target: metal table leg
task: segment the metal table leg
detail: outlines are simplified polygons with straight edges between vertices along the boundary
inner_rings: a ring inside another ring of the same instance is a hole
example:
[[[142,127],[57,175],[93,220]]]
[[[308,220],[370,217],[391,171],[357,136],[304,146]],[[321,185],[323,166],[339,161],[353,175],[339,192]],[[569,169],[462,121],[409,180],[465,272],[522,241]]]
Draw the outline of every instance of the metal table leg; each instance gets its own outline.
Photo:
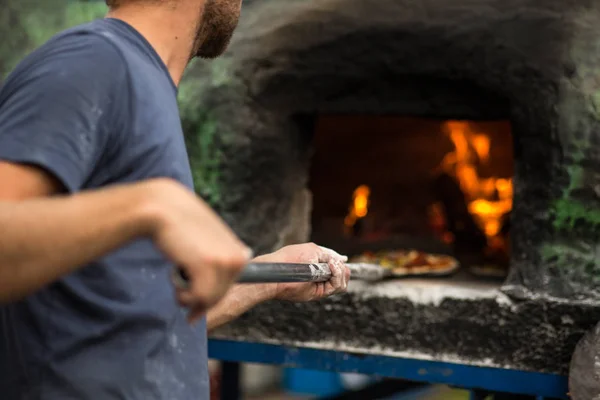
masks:
[[[242,400],[241,391],[241,368],[240,363],[234,362],[221,362],[221,400]]]
[[[470,395],[469,400],[484,400],[491,394],[488,392],[476,390],[474,390],[470,392]]]

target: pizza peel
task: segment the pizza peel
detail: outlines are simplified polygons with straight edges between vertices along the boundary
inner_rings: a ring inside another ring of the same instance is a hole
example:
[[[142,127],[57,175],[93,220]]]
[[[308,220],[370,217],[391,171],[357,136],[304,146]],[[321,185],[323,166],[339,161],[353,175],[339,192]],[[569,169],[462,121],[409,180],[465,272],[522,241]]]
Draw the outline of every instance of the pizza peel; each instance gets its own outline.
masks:
[[[275,283],[298,282],[325,282],[331,278],[331,272],[327,263],[251,263],[246,266],[238,277],[237,283]],[[366,263],[346,263],[351,272],[351,279],[373,282],[382,280],[388,277],[392,276],[392,271],[379,265]],[[173,280],[176,286],[183,289],[189,287],[189,278],[183,269],[178,268],[174,271]]]

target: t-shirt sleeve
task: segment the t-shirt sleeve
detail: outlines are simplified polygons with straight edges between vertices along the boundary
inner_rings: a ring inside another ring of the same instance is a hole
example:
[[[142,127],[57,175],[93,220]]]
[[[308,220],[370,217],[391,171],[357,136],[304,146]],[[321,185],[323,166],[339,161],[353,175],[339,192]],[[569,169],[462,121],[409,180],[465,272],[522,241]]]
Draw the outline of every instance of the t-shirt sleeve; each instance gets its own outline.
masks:
[[[35,165],[44,169],[58,179],[70,193],[80,189],[93,172],[117,131],[124,128],[122,113],[128,102],[127,71],[119,51],[106,39],[93,33],[78,33],[59,38],[37,50],[22,62],[8,78],[0,91],[0,160]]]

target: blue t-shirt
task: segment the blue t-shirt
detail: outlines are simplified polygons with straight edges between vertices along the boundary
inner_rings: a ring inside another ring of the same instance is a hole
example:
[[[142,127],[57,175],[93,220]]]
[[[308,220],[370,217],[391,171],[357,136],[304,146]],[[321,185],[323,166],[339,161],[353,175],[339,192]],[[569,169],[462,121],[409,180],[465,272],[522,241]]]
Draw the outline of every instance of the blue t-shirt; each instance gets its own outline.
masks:
[[[177,305],[169,275],[172,266],[149,240],[138,240],[90,264],[16,303],[0,307],[0,399],[5,400],[92,400],[115,399],[140,400],[206,400],[209,396],[205,321],[190,327],[185,312]],[[193,183],[176,101],[177,91],[165,65],[148,42],[130,26],[116,19],[104,19],[70,29],[56,36],[22,61],[0,89],[0,159],[39,166],[54,175],[70,193],[119,183],[134,182],[156,177],[170,177],[192,188]]]

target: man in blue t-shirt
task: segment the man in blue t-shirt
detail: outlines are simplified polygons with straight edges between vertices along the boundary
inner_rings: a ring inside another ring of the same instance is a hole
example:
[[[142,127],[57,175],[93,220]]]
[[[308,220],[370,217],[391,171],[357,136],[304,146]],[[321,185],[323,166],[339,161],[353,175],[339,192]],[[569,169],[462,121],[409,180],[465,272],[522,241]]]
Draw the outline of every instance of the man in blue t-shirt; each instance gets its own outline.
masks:
[[[297,301],[315,300],[345,290],[349,276],[344,257],[313,244],[290,246],[257,259],[261,261],[328,262],[334,275],[328,283],[231,286],[251,252],[203,201],[195,195],[176,102],[177,85],[191,56],[214,58],[223,52],[237,23],[242,0],[112,0],[107,18],[61,32],[23,60],[0,88],[0,328],[0,398],[4,400],[130,399],[135,400],[208,400],[207,331],[234,318],[260,302],[276,298]],[[190,289],[175,289],[169,277],[174,265],[183,268],[190,278]]]

